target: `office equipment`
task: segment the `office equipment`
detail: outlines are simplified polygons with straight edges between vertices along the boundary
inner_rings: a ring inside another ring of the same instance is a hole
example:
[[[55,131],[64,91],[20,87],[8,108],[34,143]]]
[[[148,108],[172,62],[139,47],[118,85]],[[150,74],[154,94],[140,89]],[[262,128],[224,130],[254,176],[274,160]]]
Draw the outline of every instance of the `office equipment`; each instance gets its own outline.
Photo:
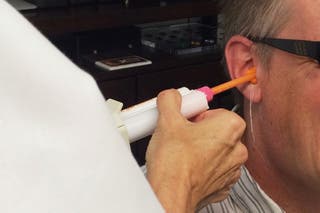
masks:
[[[211,26],[206,25],[197,23],[189,23],[185,24],[181,24],[159,27],[141,29],[141,43],[144,45],[154,49],[167,52],[171,54],[178,55],[184,55],[196,53],[208,53],[212,52],[217,51],[216,38],[216,28]]]
[[[97,66],[110,71],[128,68],[140,66],[148,65],[152,63],[150,60],[143,58],[139,56],[133,55],[128,55],[130,56],[126,56],[114,58],[109,58],[100,60],[95,62],[95,63]]]

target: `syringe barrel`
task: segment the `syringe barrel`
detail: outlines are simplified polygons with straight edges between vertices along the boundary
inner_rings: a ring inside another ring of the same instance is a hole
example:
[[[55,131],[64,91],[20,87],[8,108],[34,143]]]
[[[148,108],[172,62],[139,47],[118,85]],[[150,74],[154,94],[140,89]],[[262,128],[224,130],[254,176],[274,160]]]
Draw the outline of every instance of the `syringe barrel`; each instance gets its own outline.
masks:
[[[158,117],[158,111],[156,105],[150,106],[150,102],[146,102],[133,107],[132,109],[134,113],[130,114],[130,109],[126,109],[121,115],[125,127],[127,131],[130,142],[133,142],[152,134],[156,126],[157,121]],[[206,111],[209,107],[207,102],[206,95],[202,92],[196,90],[192,90],[187,94],[182,96],[181,112],[186,118],[190,118],[195,116],[202,112]]]

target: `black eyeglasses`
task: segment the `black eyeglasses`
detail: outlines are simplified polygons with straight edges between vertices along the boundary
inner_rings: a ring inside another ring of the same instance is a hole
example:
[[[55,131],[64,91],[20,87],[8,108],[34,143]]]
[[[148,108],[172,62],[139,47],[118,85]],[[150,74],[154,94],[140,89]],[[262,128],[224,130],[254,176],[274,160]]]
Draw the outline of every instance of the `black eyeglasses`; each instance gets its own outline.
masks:
[[[294,54],[311,58],[317,60],[318,64],[320,61],[320,42],[318,41],[297,40],[289,39],[269,38],[263,38],[249,37],[250,40],[254,42],[266,44],[275,48]]]

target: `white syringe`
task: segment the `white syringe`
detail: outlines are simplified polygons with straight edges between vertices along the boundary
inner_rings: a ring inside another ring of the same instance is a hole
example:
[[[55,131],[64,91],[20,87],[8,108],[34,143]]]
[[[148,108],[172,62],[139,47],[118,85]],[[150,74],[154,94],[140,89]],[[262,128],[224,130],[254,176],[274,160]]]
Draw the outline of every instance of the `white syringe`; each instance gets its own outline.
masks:
[[[129,142],[133,142],[152,134],[156,126],[157,121],[158,117],[158,112],[156,104],[156,98],[154,98],[139,104],[133,106],[128,108],[121,111],[122,104],[113,100],[108,100],[109,104],[113,106],[113,112],[119,130],[124,138],[128,140]],[[207,87],[203,87],[196,90],[191,90],[185,87],[178,89],[178,90],[182,96],[181,113],[187,118],[191,118],[209,109],[208,102],[212,100],[213,96],[224,91],[232,88],[240,84],[247,82],[255,83],[255,68],[249,69],[246,75],[239,78],[217,86],[212,88]]]

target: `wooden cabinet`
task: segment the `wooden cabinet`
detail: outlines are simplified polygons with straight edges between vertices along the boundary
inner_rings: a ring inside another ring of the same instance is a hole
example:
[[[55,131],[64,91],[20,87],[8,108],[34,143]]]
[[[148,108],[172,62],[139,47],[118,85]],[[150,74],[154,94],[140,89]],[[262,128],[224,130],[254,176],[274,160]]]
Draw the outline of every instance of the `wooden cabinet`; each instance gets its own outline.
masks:
[[[133,77],[129,78],[125,78],[117,80],[113,80],[105,81],[98,83],[98,85],[102,93],[106,99],[111,98],[120,102],[124,103],[124,108],[126,108],[135,104],[136,102],[136,84],[135,79],[136,78]]]
[[[123,102],[125,108],[139,102],[154,97],[163,89],[185,87],[192,89],[206,85],[213,86],[226,81],[220,61],[221,53],[214,53],[183,57],[179,57],[152,51],[145,51],[139,44],[139,34],[132,35],[135,30],[135,25],[140,24],[186,18],[201,17],[205,20],[213,20],[219,11],[216,1],[209,0],[187,1],[180,1],[169,3],[165,6],[157,6],[130,8],[126,8],[121,4],[99,4],[60,8],[23,11],[23,15],[31,22],[63,52],[82,67],[95,78],[100,89],[105,98],[111,98]],[[97,50],[108,52],[110,56],[118,54],[120,48],[122,52],[139,55],[152,60],[152,65],[135,68],[109,72],[95,67],[93,63],[82,63],[83,54],[87,54]],[[148,138],[140,142],[132,144],[132,150],[138,162],[143,165],[145,149],[148,143]],[[216,97],[213,107],[230,107],[232,103],[232,94],[226,93]]]
[[[208,0],[197,0],[195,1],[183,1],[172,3],[168,2],[167,6],[159,6],[127,8],[122,4],[101,4],[87,5],[72,7],[57,8],[40,10],[32,10],[24,11],[23,14],[41,31],[47,35],[52,35],[87,31],[124,26],[128,26],[145,23],[164,21],[176,19],[216,15],[219,11],[216,1]]]
[[[225,77],[223,75],[221,67],[218,62],[207,62],[209,63],[198,64],[175,68],[158,72],[147,74],[137,76],[137,100],[140,101],[150,98],[164,89],[173,88],[187,87],[190,89],[195,89],[204,86],[212,86],[224,81]]]

